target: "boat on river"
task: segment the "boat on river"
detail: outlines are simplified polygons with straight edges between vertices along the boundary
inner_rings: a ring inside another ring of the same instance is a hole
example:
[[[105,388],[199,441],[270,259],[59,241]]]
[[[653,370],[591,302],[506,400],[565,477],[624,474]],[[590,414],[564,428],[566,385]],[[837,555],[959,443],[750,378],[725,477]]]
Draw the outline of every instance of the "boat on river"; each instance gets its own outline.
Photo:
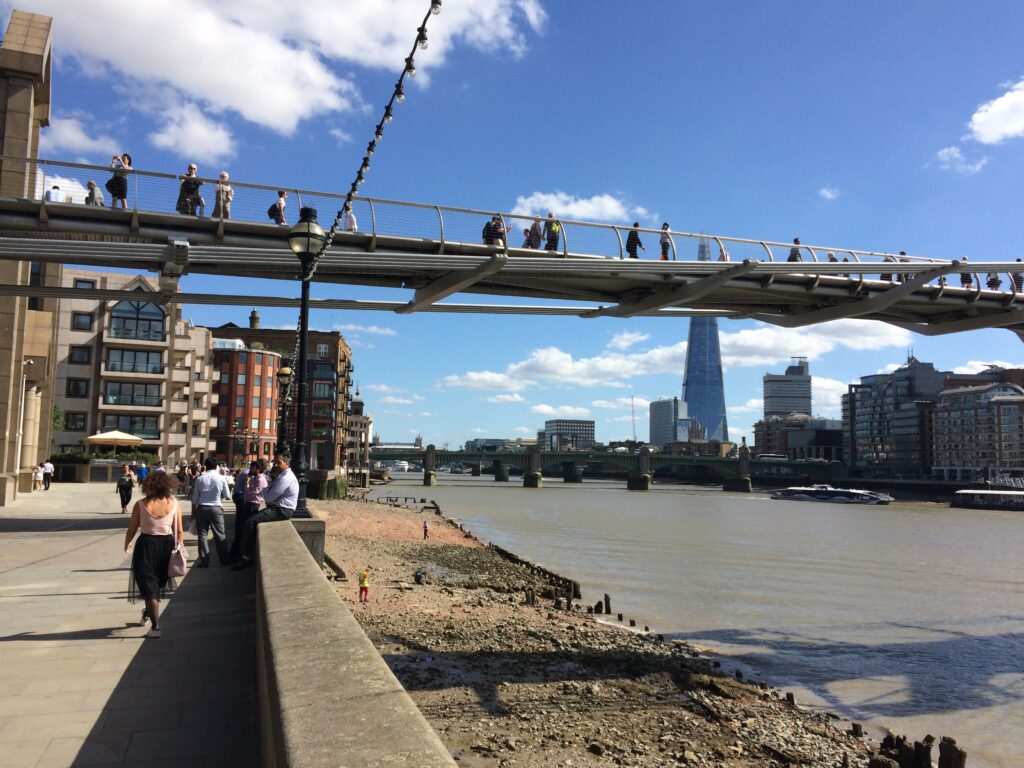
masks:
[[[806,487],[791,487],[780,490],[772,494],[771,499],[806,501],[881,505],[888,504],[894,500],[891,496],[880,492],[852,489],[835,488],[826,484],[817,484]]]
[[[1012,490],[984,488],[985,489],[970,489],[957,491],[949,506],[959,508],[1002,510],[1024,511],[1024,489],[1016,489]]]

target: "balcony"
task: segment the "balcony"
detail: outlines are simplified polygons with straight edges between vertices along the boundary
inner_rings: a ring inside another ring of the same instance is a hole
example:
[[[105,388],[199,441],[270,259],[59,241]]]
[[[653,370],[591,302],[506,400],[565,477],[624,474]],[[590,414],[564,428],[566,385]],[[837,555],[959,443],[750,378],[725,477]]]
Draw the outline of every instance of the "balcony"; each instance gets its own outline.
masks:
[[[171,381],[174,386],[178,387],[189,384],[191,377],[191,369],[186,367],[174,367],[172,371]]]
[[[189,401],[180,399],[172,399],[170,402],[170,413],[175,416],[184,416],[188,414],[189,405]]]
[[[219,405],[219,393],[213,392],[210,396],[210,405]]]
[[[191,421],[196,422],[203,422],[209,420],[209,410],[205,408],[193,408],[191,416]]]
[[[201,379],[191,381],[191,393],[194,395],[201,395],[210,393],[211,386],[209,379]]]
[[[115,408],[135,409],[140,408],[162,408],[163,404],[163,398],[159,396],[125,395],[109,394],[104,394],[100,395],[99,406],[106,409]]]
[[[171,432],[167,434],[166,443],[169,447],[184,447],[186,444],[186,440],[187,436],[186,433],[180,432]]]
[[[115,377],[128,380],[151,379],[155,376],[163,376],[166,367],[161,363],[157,364],[133,363],[126,364],[118,362],[105,361],[101,368],[101,377]]]
[[[166,335],[162,329],[131,329],[120,327],[106,327],[103,333],[103,342],[108,345],[154,347],[163,347],[166,343]]]

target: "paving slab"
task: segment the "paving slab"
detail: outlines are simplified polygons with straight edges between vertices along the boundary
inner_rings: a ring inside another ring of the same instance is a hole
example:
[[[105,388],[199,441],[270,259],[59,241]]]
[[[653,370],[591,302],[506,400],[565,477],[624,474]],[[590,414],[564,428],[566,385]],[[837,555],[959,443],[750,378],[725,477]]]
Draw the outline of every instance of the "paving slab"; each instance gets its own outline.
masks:
[[[129,516],[121,514],[112,488],[105,484],[53,484],[50,491],[28,493],[0,511],[0,767],[33,768],[180,766],[184,758],[190,766],[257,766],[259,743],[255,669],[254,568],[238,573],[219,567],[190,570],[161,606],[162,639],[144,640],[148,628],[139,622],[142,605],[126,602],[131,564],[122,547]],[[196,555],[195,538],[187,535],[191,562]]]

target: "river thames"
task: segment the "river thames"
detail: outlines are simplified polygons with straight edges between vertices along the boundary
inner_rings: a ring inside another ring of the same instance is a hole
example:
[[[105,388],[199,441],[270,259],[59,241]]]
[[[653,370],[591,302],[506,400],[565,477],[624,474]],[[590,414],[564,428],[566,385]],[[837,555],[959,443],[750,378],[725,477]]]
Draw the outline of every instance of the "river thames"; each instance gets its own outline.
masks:
[[[607,591],[614,610],[660,633],[686,640],[718,654],[725,668],[795,691],[799,702],[820,706],[844,718],[864,723],[876,737],[889,728],[920,740],[926,733],[954,736],[968,751],[971,768],[1020,768],[1024,756],[1024,513],[956,510],[937,504],[848,505],[773,501],[764,494],[740,495],[683,486],[657,486],[650,492],[627,492],[621,482],[591,482],[575,486],[546,478],[543,490],[523,489],[520,477],[501,484],[488,477],[438,475],[438,487],[423,488],[420,473],[409,473],[370,494],[424,497],[438,501],[446,515],[460,519],[473,533],[580,582],[585,602],[594,603]]]

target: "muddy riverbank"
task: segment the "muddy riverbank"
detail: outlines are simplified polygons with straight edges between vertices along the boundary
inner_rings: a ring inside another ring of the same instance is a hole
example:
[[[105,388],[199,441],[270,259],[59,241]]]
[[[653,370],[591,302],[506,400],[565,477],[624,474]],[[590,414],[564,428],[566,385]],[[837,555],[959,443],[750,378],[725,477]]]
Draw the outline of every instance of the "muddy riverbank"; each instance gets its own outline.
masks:
[[[545,590],[542,579],[429,513],[360,502],[316,503],[316,512],[328,522],[327,551],[350,576],[337,590],[461,766],[517,765],[526,768],[557,766],[777,766],[797,764],[825,768],[868,765],[869,744],[845,733],[830,716],[789,705],[780,692],[733,680],[686,644],[659,642],[653,637],[598,623],[581,611],[557,610],[544,598],[534,608],[523,604],[526,589]],[[371,576],[370,602],[359,604],[355,574],[368,564]],[[601,595],[583,595],[583,603],[594,603]],[[428,520],[430,539],[423,539],[423,520]],[[413,583],[417,569],[424,575],[424,584]]]

